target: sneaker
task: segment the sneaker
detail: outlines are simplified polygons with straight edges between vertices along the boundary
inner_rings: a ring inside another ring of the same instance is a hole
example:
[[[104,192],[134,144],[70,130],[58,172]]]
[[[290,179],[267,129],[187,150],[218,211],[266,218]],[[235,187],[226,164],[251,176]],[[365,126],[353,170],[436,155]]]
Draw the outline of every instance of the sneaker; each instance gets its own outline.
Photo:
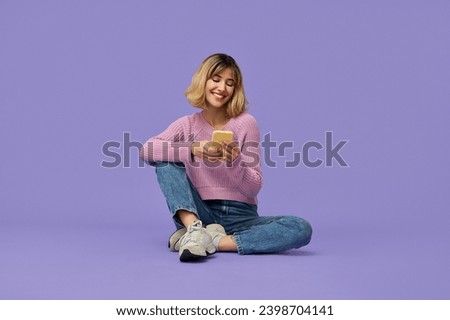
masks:
[[[180,246],[179,253],[180,261],[185,262],[194,260],[205,257],[216,252],[216,249],[214,245],[211,237],[202,226],[202,223],[199,219],[188,226],[187,231],[180,239]]]
[[[178,252],[180,247],[180,239],[187,231],[186,227],[181,229],[179,229],[172,234],[169,239],[168,244],[170,251],[174,251]]]
[[[219,244],[222,237],[227,235],[226,234],[225,229],[219,224],[211,224],[206,227],[206,230],[213,240],[213,243],[217,252],[219,249]],[[169,239],[168,244],[170,251],[178,252],[180,247],[180,239],[187,231],[186,227],[181,229],[179,229],[172,234]]]
[[[213,243],[215,247],[216,251],[219,251],[219,244],[222,237],[226,236],[226,233],[224,227],[219,224],[211,224],[206,227],[206,230],[209,235],[210,235],[213,240]]]

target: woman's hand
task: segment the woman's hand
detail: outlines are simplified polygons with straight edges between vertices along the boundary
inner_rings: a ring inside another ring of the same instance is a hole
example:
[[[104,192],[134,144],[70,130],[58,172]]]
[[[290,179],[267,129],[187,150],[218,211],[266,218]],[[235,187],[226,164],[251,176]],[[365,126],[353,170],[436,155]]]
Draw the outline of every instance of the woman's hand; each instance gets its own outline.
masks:
[[[213,142],[205,140],[206,141],[201,141],[193,142],[191,146],[191,153],[195,156],[205,159],[211,162],[215,162],[223,160],[224,158],[222,145],[218,143]]]
[[[211,162],[224,161],[230,163],[234,162],[239,155],[241,151],[239,147],[237,142],[233,142],[227,141],[221,143],[213,142],[205,140],[203,141],[193,142],[191,146],[191,153],[195,156],[205,159]]]
[[[222,142],[223,158],[223,160],[229,163],[232,163],[239,156],[241,151],[239,147],[237,142]]]

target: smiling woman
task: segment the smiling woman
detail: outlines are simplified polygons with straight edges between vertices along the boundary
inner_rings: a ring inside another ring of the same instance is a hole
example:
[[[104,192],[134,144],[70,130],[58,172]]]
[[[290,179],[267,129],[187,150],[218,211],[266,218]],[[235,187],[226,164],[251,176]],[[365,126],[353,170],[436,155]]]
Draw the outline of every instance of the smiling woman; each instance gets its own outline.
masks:
[[[231,69],[228,68],[215,75],[210,79],[207,80],[205,90],[205,96],[207,109],[214,108],[220,108],[226,104],[230,99],[233,95],[234,91],[234,78],[233,73]]]
[[[156,167],[157,178],[177,229],[169,239],[169,248],[173,251],[179,251],[180,261],[190,261],[206,257],[218,251],[234,251],[242,254],[265,253],[275,252],[302,247],[310,242],[312,231],[310,224],[301,218],[293,216],[259,216],[257,210],[257,197],[262,185],[262,176],[260,160],[260,139],[258,125],[254,117],[248,113],[241,71],[233,58],[225,54],[214,54],[204,60],[194,75],[192,81],[185,94],[190,103],[203,111],[176,120],[163,132],[147,141],[140,150],[141,158]],[[233,141],[223,140],[211,142],[213,134],[218,130],[228,133],[223,137],[232,137]]]
[[[192,81],[185,94],[189,102],[195,107],[203,109],[208,101],[207,96],[211,97],[213,90],[217,90],[218,98],[221,98],[224,90],[229,98],[221,104],[229,103],[225,109],[229,117],[235,117],[246,111],[246,106],[248,102],[245,97],[242,74],[237,64],[233,58],[224,54],[216,54],[205,59],[193,76]],[[217,84],[215,87],[213,83]]]

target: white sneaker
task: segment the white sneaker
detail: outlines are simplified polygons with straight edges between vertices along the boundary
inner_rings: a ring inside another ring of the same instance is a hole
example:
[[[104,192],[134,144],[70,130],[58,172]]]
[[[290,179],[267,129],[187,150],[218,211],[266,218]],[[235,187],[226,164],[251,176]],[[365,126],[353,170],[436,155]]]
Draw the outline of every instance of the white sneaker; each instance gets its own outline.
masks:
[[[174,251],[178,252],[180,248],[180,240],[183,235],[187,232],[187,229],[185,228],[181,228],[183,229],[179,229],[172,234],[169,239],[168,244],[170,251]]]
[[[184,262],[199,259],[215,253],[216,249],[213,243],[211,236],[207,233],[206,229],[202,227],[202,223],[199,219],[188,226],[187,231],[180,239],[180,246],[179,253],[180,261]]]
[[[206,230],[211,237],[212,237],[214,246],[215,246],[216,251],[219,251],[219,245],[220,241],[226,234],[225,229],[219,224],[208,224],[210,225],[206,226]]]

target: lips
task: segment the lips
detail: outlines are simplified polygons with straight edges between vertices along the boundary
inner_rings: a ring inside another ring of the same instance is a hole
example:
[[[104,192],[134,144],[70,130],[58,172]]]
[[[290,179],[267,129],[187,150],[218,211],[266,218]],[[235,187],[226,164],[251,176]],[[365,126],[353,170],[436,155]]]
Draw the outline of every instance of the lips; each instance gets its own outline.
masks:
[[[227,96],[218,93],[212,92],[212,95],[219,99],[223,99]]]

